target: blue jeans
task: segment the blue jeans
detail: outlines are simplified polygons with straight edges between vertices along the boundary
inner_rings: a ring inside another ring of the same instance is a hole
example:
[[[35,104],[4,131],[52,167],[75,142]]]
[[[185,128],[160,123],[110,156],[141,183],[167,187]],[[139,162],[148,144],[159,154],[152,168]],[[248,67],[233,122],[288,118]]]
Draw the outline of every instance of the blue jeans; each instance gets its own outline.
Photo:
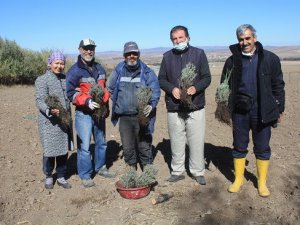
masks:
[[[56,168],[57,178],[61,178],[66,176],[65,175],[67,170],[67,162],[68,154],[64,154],[66,155],[62,155],[54,157],[49,157],[43,156],[43,171],[46,177],[52,177],[52,175],[55,165],[55,161],[56,163]]]
[[[83,113],[82,111],[76,110],[75,115],[75,125],[78,138],[77,164],[78,174],[81,179],[90,179],[93,171],[93,167],[92,158],[94,162],[94,169],[97,173],[103,165],[104,167],[106,160],[106,155],[107,143],[105,137],[105,120],[101,120],[99,124],[95,122],[91,115]],[[93,155],[90,148],[91,135],[93,134],[95,145],[95,149]]]

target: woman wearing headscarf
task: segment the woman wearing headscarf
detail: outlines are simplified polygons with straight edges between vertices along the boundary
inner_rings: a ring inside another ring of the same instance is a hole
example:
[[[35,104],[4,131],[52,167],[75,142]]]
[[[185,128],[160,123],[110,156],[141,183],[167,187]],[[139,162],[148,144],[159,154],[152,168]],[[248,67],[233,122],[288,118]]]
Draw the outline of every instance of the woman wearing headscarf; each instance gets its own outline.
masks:
[[[43,171],[46,177],[45,182],[45,189],[52,189],[54,184],[53,173],[54,167],[57,175],[57,184],[67,189],[71,188],[71,186],[65,179],[67,167],[68,150],[72,148],[71,122],[70,111],[70,103],[66,95],[66,83],[65,81],[66,77],[63,73],[65,66],[65,56],[59,51],[53,51],[48,60],[48,69],[44,75],[38,77],[35,82],[35,89],[36,105],[39,110],[38,117],[39,134],[43,150]]]

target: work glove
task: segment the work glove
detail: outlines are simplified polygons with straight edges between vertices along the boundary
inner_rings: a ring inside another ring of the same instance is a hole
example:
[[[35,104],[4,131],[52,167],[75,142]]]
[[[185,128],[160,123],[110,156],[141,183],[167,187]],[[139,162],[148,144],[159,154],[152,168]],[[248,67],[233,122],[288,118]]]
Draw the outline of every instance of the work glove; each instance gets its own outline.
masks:
[[[92,110],[97,109],[95,108],[100,108],[100,105],[99,104],[95,102],[90,99],[88,102],[88,107]]]
[[[151,105],[147,105],[144,109],[143,112],[146,117],[148,117],[152,110],[152,106]]]

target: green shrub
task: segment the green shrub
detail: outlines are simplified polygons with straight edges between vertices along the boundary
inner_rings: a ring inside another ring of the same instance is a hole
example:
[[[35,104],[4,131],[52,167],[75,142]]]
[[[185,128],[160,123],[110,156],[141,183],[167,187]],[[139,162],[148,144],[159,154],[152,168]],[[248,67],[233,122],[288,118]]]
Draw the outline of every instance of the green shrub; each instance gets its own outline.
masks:
[[[45,56],[45,52],[37,52],[24,49],[17,45],[16,41],[11,41],[0,37],[0,84],[8,85],[17,84],[33,84],[37,76],[45,72],[47,68],[46,60]]]
[[[47,69],[47,61],[49,56],[54,50],[48,49],[44,49],[40,51],[33,51],[26,49],[21,48],[15,41],[4,39],[0,35],[0,85],[29,84],[33,84],[38,76],[44,74]],[[68,70],[74,63],[73,59],[68,59],[66,54],[66,63],[64,72],[65,74]],[[105,68],[105,72],[106,70],[108,77],[111,72],[112,68]]]

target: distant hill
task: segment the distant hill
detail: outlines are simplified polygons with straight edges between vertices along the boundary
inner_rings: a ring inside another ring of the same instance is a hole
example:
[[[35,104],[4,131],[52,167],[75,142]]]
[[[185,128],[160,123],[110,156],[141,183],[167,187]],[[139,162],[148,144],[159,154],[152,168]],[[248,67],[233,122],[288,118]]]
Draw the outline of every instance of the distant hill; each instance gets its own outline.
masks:
[[[300,60],[300,46],[264,46],[264,48],[273,52],[279,56],[281,60]],[[226,58],[231,55],[230,51],[228,46],[199,46],[206,52],[209,61],[225,61]],[[164,52],[165,52],[171,49],[170,47],[154,47],[156,48],[141,49],[141,58],[158,58],[158,60],[153,60],[159,62]],[[119,61],[123,59],[123,54],[122,50],[120,51],[97,51],[95,56],[98,56],[106,61],[106,59],[110,59],[113,61]],[[75,61],[78,53],[74,54],[68,54],[68,57],[74,58]]]

